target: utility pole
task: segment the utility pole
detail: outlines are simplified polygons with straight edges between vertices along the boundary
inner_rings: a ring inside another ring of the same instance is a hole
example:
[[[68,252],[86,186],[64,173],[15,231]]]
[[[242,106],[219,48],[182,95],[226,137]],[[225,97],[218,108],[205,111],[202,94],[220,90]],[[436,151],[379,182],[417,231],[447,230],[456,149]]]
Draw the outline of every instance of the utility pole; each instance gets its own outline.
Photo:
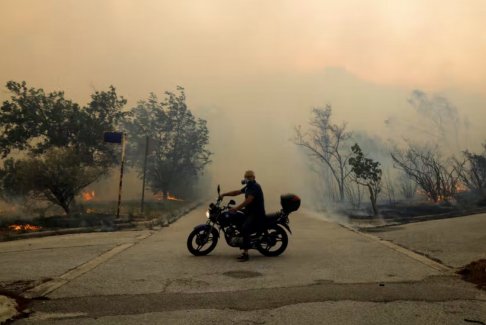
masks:
[[[144,198],[146,178],[147,159],[148,155],[149,138],[150,137],[146,136],[146,141],[145,152],[143,170],[143,177],[142,188],[141,207],[141,213],[143,216],[144,210]]]
[[[124,169],[125,153],[126,139],[126,135],[123,131],[122,136],[121,144],[122,146],[122,152],[121,163],[120,176],[119,189],[118,198],[117,213],[116,218],[119,219],[120,217],[120,213],[121,199],[122,193],[123,175]]]

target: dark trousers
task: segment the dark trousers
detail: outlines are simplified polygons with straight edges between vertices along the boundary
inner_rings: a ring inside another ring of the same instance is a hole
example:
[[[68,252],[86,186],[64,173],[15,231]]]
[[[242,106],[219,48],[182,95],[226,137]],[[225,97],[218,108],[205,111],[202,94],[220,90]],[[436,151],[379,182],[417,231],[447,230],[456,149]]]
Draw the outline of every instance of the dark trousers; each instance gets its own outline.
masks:
[[[251,234],[257,231],[260,231],[262,221],[262,217],[258,215],[254,214],[248,214],[242,226],[242,230],[241,232],[243,239],[242,246],[241,244],[241,249],[250,249],[250,238]]]

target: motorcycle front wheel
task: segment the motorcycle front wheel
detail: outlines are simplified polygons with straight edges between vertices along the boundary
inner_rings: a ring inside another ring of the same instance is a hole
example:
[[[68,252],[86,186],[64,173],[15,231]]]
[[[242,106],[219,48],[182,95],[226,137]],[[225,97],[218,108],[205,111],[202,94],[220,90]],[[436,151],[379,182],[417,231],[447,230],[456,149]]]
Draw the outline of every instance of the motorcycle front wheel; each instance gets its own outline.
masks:
[[[213,251],[217,244],[219,235],[217,230],[214,227],[202,229],[194,229],[189,235],[187,241],[187,247],[190,253],[196,256],[201,256],[206,255]]]
[[[276,225],[267,229],[267,233],[262,236],[261,240],[257,243],[256,247],[258,251],[262,254],[266,256],[277,256],[282,254],[286,250],[288,243],[288,236],[286,232],[282,227]]]

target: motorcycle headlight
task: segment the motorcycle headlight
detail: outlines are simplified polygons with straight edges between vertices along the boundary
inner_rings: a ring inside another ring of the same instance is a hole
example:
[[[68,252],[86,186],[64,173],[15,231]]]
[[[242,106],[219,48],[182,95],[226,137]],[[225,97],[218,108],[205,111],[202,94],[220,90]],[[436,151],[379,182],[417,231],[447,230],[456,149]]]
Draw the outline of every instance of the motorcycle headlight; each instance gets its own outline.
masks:
[[[206,212],[206,217],[209,218],[210,217],[210,213],[208,209]]]

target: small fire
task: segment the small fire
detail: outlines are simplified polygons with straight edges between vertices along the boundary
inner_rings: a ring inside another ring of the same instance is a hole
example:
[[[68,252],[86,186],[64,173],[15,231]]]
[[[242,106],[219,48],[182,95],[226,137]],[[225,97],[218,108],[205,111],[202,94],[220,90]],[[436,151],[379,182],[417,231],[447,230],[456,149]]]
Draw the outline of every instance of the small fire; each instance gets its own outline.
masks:
[[[92,192],[86,191],[88,192],[83,192],[82,195],[84,201],[90,201],[94,199],[95,195],[95,191],[90,191]]]
[[[13,224],[9,226],[9,228],[10,230],[19,232],[24,231],[38,231],[43,227],[27,224],[21,225],[17,224]]]
[[[88,208],[87,210],[86,208],[86,213],[91,214],[89,213],[94,213],[97,211],[94,209]]]
[[[183,201],[182,199],[178,199],[178,198],[172,195],[171,196],[168,192],[167,196],[167,200],[179,201]]]
[[[160,201],[164,200],[179,201],[183,201],[183,200],[178,198],[173,195],[172,195],[169,193],[168,192],[166,196],[161,192],[157,192],[159,193],[155,193],[153,197],[157,200]]]
[[[427,193],[427,192],[421,189],[417,189],[416,191],[416,195],[425,196],[426,200],[432,202],[437,203],[441,203],[447,200],[448,199],[447,197],[442,195],[438,195],[437,199],[435,202]]]
[[[468,190],[466,186],[462,183],[457,183],[456,188],[456,192],[459,193],[466,192]]]

